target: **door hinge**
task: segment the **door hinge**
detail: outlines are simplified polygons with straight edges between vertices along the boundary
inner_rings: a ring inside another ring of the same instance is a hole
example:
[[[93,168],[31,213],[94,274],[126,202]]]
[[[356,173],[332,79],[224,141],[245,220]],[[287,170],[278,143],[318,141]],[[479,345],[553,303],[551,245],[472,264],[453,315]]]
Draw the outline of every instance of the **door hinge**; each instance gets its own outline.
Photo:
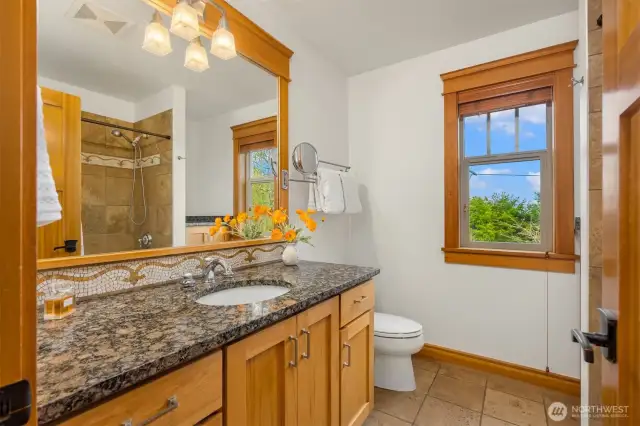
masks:
[[[581,218],[579,217],[575,217],[574,220],[574,228],[575,232],[579,232],[581,229]]]
[[[31,406],[31,390],[28,380],[23,380],[0,388],[0,426],[19,426],[27,424],[30,418]]]

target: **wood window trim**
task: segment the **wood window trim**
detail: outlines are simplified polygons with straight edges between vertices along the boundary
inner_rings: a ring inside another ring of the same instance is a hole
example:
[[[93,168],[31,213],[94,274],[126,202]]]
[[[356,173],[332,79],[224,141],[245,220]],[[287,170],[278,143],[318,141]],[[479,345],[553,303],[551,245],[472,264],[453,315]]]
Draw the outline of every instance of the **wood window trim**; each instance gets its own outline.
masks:
[[[574,185],[573,90],[570,84],[574,69],[573,53],[578,41],[574,41],[443,74],[444,122],[444,145],[445,240],[443,250],[446,263],[453,263],[569,273],[575,273],[575,261],[579,259],[574,250]],[[553,250],[549,252],[532,252],[468,248],[460,247],[460,232],[459,119],[460,105],[483,101],[498,97],[544,88],[551,88],[553,96],[553,123],[563,123],[553,127]]]
[[[234,180],[233,190],[234,192],[234,207],[233,214],[236,215],[242,210],[246,210],[245,196],[247,183],[245,177],[245,154],[252,150],[278,147],[278,116],[269,117],[237,125],[231,127],[233,134],[233,158]],[[279,191],[275,190],[275,204],[279,206]]]

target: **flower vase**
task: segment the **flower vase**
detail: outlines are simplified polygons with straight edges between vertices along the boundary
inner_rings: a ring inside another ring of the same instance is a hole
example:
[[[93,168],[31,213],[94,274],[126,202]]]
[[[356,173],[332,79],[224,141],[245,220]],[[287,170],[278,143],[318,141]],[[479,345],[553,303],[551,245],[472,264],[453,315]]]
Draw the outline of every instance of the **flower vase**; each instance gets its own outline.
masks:
[[[282,259],[284,264],[288,266],[294,266],[298,264],[298,256],[296,244],[287,244],[282,254]]]

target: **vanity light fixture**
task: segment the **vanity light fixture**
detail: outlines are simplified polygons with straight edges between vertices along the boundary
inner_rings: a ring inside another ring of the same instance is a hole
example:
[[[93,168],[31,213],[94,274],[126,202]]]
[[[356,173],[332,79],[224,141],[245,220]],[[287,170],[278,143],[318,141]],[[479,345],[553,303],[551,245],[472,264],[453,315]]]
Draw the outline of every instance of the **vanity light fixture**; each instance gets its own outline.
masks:
[[[191,5],[197,12],[199,17],[203,17],[205,12],[206,4],[205,0],[193,0],[191,1]]]
[[[190,43],[186,50],[186,53],[184,66],[189,69],[196,72],[202,72],[209,68],[208,58],[206,50],[202,44],[200,37],[195,37]]]
[[[210,52],[214,55],[223,60],[227,60],[237,56],[234,35],[229,31],[226,13],[222,8],[222,15],[218,23],[218,27],[212,36],[212,40]]]
[[[198,11],[193,7],[191,5],[188,0],[180,0],[179,2],[173,10],[171,25],[170,31],[182,38],[188,41],[191,41],[199,36],[199,30]]]
[[[168,54],[172,51],[170,36],[168,29],[163,24],[162,18],[159,12],[156,10],[153,15],[151,22],[146,26],[144,40],[142,48],[153,54],[160,56],[164,56]]]

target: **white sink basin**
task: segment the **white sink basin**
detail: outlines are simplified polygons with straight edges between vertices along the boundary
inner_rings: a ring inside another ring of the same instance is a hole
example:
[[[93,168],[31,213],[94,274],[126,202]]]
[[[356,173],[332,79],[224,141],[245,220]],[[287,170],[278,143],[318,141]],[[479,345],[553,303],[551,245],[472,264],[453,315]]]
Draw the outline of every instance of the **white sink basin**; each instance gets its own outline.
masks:
[[[291,290],[287,287],[268,285],[258,285],[254,286],[249,286],[239,287],[223,290],[206,295],[196,300],[196,302],[204,305],[215,306],[231,306],[259,302],[275,298],[284,294]]]

